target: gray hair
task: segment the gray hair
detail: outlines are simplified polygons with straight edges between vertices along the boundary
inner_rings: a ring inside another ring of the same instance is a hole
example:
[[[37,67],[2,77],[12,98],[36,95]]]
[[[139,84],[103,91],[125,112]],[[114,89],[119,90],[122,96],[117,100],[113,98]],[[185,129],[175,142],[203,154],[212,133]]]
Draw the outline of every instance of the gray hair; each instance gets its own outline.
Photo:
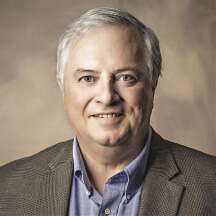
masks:
[[[99,8],[95,8],[88,11],[79,17],[74,20],[71,24],[69,24],[66,30],[61,37],[59,43],[57,51],[57,79],[60,87],[63,88],[64,74],[65,65],[67,61],[69,50],[70,44],[78,40],[81,36],[95,27],[100,27],[106,25],[117,25],[135,29],[141,35],[143,40],[143,44],[144,60],[147,66],[148,70],[146,75],[151,84],[153,89],[155,89],[157,85],[158,78],[161,73],[161,63],[162,61],[159,44],[157,37],[153,31],[136,18],[127,12],[117,9],[101,7]]]

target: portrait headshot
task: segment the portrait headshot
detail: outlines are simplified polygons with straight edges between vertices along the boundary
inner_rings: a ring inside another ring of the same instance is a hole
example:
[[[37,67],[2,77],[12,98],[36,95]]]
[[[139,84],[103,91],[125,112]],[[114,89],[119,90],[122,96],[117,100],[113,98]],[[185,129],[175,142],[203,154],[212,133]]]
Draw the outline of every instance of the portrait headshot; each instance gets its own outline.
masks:
[[[23,1],[17,2],[11,0],[2,4],[1,12],[3,21],[0,39],[2,50],[0,62],[2,66],[0,94],[2,99],[2,104],[0,108],[2,140],[0,147],[0,216],[152,216],[216,216],[216,127],[215,72],[213,58],[215,54],[214,45],[214,10],[210,0],[205,5],[202,1],[186,0],[179,2],[134,1],[70,2],[65,0],[61,2],[48,0],[44,2]]]

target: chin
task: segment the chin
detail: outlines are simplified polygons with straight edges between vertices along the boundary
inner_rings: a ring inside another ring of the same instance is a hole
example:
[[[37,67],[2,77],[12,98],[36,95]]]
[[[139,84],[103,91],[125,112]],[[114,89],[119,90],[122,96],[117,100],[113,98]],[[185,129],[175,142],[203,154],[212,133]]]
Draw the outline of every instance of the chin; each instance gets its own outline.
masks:
[[[115,132],[114,133],[110,132],[104,132],[106,133],[100,132],[102,133],[97,132],[99,133],[93,135],[92,137],[96,143],[97,143],[102,146],[111,147],[119,146],[127,142],[124,141],[128,140],[128,133],[124,133],[120,134]]]

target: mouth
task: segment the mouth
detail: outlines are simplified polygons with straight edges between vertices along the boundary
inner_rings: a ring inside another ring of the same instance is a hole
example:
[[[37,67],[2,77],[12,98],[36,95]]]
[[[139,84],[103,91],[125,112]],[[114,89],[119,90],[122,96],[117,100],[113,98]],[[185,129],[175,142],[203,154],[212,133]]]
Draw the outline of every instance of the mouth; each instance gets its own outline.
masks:
[[[120,113],[101,113],[97,114],[91,115],[92,117],[103,118],[117,118],[122,116],[124,114]]]

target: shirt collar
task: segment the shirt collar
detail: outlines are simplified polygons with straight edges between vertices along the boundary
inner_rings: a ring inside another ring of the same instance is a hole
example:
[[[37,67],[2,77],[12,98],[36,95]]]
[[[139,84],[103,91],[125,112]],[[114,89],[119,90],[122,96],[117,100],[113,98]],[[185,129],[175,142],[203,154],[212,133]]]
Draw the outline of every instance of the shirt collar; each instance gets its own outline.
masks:
[[[152,134],[152,128],[150,127],[149,126],[147,138],[144,147],[137,157],[126,166],[119,174],[125,173],[127,176],[127,185],[125,189],[127,195],[132,196],[135,194],[142,182],[145,174],[148,157]],[[92,191],[92,187],[89,179],[87,173],[82,156],[80,150],[77,138],[75,137],[74,136],[73,143],[73,149],[74,171],[74,175],[84,184],[89,195],[90,195]]]
[[[73,142],[73,151],[74,169],[74,174],[78,179],[82,181],[82,182],[85,186],[89,196],[92,190],[91,184],[87,174],[86,168],[84,164],[83,157],[82,157],[78,142],[77,137],[74,137]]]
[[[124,169],[124,171],[127,175],[129,180],[126,189],[126,194],[130,196],[133,196],[136,192],[143,181],[144,176],[145,174],[149,152],[151,142],[152,132],[152,128],[150,127],[149,126],[147,138],[145,143],[144,147],[137,157],[127,165]]]

